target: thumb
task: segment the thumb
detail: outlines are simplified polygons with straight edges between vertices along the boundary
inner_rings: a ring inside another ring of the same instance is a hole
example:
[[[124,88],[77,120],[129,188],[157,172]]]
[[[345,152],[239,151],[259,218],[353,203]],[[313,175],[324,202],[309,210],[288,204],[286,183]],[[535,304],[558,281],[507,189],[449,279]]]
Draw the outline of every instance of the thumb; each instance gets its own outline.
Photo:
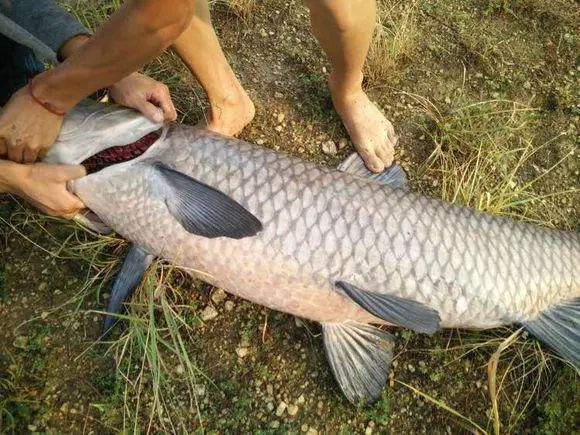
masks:
[[[165,117],[163,110],[155,105],[148,101],[144,101],[137,105],[136,104],[136,109],[140,111],[141,113],[151,121],[155,123],[162,123]]]
[[[77,179],[86,176],[86,170],[84,166],[80,165],[58,165],[58,169],[60,176],[60,181],[66,182],[67,181]]]

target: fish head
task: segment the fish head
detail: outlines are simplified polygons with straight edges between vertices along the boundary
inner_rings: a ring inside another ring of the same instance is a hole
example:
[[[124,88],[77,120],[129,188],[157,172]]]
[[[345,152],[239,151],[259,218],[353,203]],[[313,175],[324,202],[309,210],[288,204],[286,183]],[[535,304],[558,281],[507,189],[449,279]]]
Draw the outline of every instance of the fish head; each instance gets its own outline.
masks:
[[[154,123],[135,110],[115,105],[109,105],[87,100],[81,102],[66,114],[58,139],[43,160],[49,163],[80,164],[90,157],[96,155],[100,152],[113,147],[122,146],[133,143],[148,134],[156,131],[163,127],[163,123]]]

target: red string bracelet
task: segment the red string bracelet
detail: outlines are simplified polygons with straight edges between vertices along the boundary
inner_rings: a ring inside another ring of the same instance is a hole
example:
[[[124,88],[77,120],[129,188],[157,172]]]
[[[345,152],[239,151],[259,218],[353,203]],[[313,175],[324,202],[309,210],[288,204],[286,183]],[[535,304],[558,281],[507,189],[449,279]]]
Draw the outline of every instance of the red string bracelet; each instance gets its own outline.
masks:
[[[62,112],[53,107],[50,103],[42,101],[34,95],[33,88],[33,79],[28,80],[28,93],[33,100],[38,104],[51,113],[58,116],[64,116],[66,112]]]

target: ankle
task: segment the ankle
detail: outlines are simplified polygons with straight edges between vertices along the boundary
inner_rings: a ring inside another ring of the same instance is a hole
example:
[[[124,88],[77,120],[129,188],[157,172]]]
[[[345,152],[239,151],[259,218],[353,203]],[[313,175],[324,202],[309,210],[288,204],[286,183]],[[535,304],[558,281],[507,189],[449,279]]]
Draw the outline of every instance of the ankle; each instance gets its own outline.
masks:
[[[333,100],[338,101],[346,101],[362,92],[363,72],[358,72],[346,74],[341,74],[333,70],[329,77],[329,87]]]

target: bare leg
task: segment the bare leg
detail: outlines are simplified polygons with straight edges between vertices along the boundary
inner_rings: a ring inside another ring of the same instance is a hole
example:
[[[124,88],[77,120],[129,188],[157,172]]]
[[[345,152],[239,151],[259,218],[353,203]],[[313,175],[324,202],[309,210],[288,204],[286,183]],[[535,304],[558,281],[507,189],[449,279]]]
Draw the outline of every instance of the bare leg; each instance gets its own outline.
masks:
[[[238,80],[225,57],[211,23],[207,0],[193,0],[195,4],[195,14],[189,26],[174,44],[173,48],[200,83],[207,95],[210,103],[210,108],[205,120],[199,123],[208,129],[227,135],[236,135],[253,119],[255,112],[254,105]]]
[[[398,139],[391,124],[370,100],[362,88],[363,67],[371,39],[375,23],[376,7],[375,0],[305,0],[310,10],[311,22],[313,31],[330,60],[332,67],[329,79],[329,85],[334,105],[357,150],[364,160],[368,168],[378,173],[393,162],[394,148]]]

